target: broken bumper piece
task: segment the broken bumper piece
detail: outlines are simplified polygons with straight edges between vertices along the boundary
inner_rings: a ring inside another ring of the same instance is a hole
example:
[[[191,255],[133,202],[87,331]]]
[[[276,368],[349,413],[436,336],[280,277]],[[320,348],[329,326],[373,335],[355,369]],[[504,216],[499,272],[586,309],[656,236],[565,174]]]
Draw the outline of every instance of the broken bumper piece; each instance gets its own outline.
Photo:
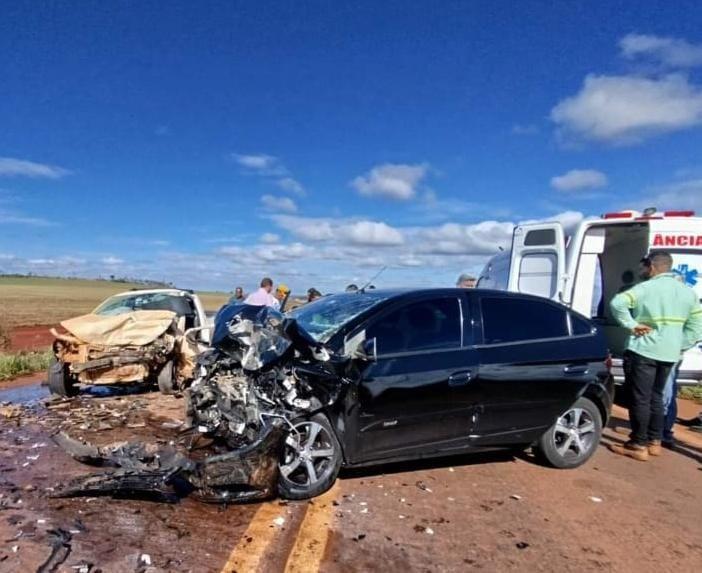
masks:
[[[278,465],[284,434],[279,422],[275,421],[265,426],[260,438],[242,449],[222,454],[211,455],[199,461],[177,451],[174,447],[140,443],[121,443],[98,447],[77,441],[62,433],[54,436],[55,442],[77,460],[90,465],[116,468],[109,471],[79,477],[56,487],[50,497],[69,497],[105,495],[117,498],[148,498],[172,502],[191,494],[202,501],[214,503],[233,503],[259,500],[271,497],[275,492],[278,476]]]

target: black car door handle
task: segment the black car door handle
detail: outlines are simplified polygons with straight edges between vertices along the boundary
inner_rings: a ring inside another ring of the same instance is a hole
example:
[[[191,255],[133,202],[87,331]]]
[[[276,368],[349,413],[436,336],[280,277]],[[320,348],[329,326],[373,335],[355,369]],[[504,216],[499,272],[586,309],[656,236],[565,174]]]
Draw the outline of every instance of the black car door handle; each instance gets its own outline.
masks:
[[[575,375],[583,375],[587,374],[589,370],[586,365],[570,365],[563,368],[563,372],[566,374]]]
[[[450,386],[457,386],[465,384],[471,381],[472,377],[471,372],[458,372],[449,376],[448,381]]]

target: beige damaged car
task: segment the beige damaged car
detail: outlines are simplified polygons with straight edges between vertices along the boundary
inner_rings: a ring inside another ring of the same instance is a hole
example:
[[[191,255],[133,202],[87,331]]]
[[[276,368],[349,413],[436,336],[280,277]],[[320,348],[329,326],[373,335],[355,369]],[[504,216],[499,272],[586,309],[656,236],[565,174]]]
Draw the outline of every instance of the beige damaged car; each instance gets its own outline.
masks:
[[[209,342],[209,324],[202,303],[193,292],[176,289],[131,291],[112,296],[95,309],[92,313],[61,322],[62,332],[52,328],[54,358],[48,370],[48,384],[52,393],[64,396],[76,395],[79,384],[95,385],[102,384],[147,383],[157,385],[163,393],[171,393],[186,386],[193,377],[196,356]]]

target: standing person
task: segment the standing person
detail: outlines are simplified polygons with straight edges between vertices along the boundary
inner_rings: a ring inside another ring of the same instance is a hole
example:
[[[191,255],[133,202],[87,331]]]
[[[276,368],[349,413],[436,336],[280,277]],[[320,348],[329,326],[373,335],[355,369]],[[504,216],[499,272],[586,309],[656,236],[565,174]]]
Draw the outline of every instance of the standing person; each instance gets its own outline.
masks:
[[[312,302],[322,296],[321,292],[314,288],[310,288],[307,292],[307,303]]]
[[[256,292],[250,294],[244,301],[245,304],[257,306],[269,306],[277,309],[280,306],[277,300],[271,293],[273,286],[273,282],[271,278],[266,277],[261,280],[260,287]]]
[[[246,298],[244,294],[242,286],[237,286],[232,296],[229,300],[229,304],[243,303]]]
[[[458,278],[456,285],[457,288],[475,288],[477,283],[477,279],[473,276],[468,274],[461,274]]]
[[[632,429],[629,441],[624,444],[610,444],[612,452],[642,461],[647,461],[649,455],[660,455],[664,420],[663,393],[666,381],[674,364],[679,361],[682,351],[690,347],[702,337],[702,309],[694,291],[680,282],[671,271],[673,262],[671,254],[659,251],[650,257],[650,279],[616,295],[611,302],[612,314],[619,324],[631,332],[624,358],[624,367],[626,382],[631,390],[631,402],[629,406],[629,415]]]
[[[664,422],[662,438],[662,445],[667,448],[672,449],[675,444],[673,428],[677,417],[677,404],[676,399],[678,390],[677,381],[677,375],[680,365],[680,361],[672,367],[664,388],[663,394]]]
[[[275,294],[275,298],[278,304],[276,308],[282,311],[285,309],[286,303],[290,295],[291,289],[281,282],[276,289]]]

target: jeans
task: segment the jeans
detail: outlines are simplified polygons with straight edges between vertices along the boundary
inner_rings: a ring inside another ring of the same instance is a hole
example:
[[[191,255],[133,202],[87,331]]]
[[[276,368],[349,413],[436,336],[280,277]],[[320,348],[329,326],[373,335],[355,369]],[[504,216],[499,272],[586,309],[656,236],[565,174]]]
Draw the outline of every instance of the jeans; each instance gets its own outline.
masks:
[[[674,438],[673,431],[673,427],[677,417],[677,405],[676,398],[678,389],[677,386],[677,374],[680,363],[676,363],[672,368],[666,382],[663,394],[664,418],[664,425],[662,439],[665,442],[673,442]]]
[[[624,370],[626,381],[631,391],[631,403],[629,407],[629,414],[632,431],[630,435],[631,441],[637,445],[644,446],[653,441],[662,440],[664,420],[663,393],[668,376],[674,364],[651,359],[627,350],[624,356]]]

